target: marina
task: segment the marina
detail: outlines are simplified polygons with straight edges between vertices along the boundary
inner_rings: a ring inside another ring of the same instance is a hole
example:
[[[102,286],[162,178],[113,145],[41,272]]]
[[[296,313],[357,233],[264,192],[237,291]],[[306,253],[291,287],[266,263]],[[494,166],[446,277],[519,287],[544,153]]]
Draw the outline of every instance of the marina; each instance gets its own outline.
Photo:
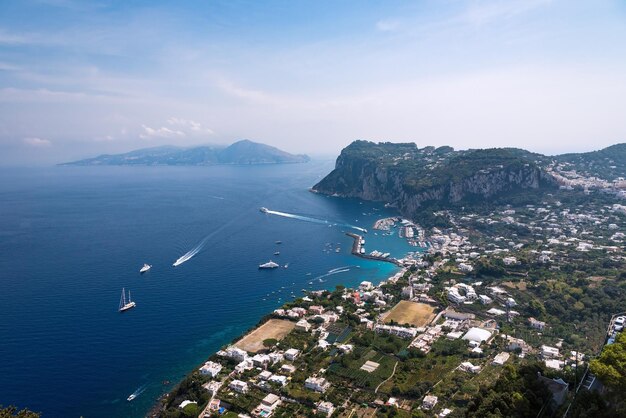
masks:
[[[389,256],[389,253],[382,253],[375,251],[369,254],[365,253],[365,241],[363,237],[357,234],[347,232],[346,235],[354,239],[351,253],[356,256],[362,258],[371,260],[382,261],[394,264],[402,268],[403,264],[400,260]]]

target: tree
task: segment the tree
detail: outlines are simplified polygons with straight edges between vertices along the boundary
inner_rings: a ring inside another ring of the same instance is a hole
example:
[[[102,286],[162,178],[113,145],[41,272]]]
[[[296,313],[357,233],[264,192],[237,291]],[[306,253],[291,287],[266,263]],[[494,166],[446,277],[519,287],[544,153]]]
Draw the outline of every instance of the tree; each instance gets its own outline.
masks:
[[[0,418],[39,418],[40,414],[31,411],[27,409],[19,410],[14,406],[9,406],[5,408],[0,404]]]
[[[263,346],[269,348],[270,348],[274,347],[277,343],[278,342],[277,339],[272,338],[268,338],[268,339],[263,340]]]
[[[596,375],[604,384],[618,393],[626,393],[626,333],[620,333],[617,337],[614,343],[605,347],[599,358],[591,361],[590,366],[592,373]]]

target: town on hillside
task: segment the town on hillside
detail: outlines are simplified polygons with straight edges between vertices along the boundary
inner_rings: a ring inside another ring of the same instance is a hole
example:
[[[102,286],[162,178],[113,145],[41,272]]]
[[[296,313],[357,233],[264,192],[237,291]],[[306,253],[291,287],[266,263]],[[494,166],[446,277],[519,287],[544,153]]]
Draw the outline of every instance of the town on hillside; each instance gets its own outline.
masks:
[[[611,411],[610,383],[593,373],[604,349],[620,340],[626,320],[626,262],[623,251],[626,226],[626,206],[614,202],[614,196],[588,185],[586,193],[568,194],[562,189],[538,202],[449,209],[436,212],[428,225],[400,218],[378,219],[370,233],[400,235],[421,249],[396,262],[401,266],[396,274],[377,284],[363,280],[357,288],[338,286],[333,290],[310,291],[270,313],[256,328],[210,357],[171,392],[165,395],[151,414],[163,417],[362,417],[441,417],[494,416],[588,416],[589,411]],[[384,259],[381,250],[372,255]],[[355,255],[371,254],[359,249]]]

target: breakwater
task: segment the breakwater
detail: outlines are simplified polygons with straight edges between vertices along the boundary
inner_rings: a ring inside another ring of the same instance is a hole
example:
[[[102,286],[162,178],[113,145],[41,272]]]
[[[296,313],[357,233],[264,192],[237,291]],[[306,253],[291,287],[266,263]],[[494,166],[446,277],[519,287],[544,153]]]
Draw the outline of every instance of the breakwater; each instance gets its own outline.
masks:
[[[354,239],[351,252],[352,254],[361,258],[372,260],[387,262],[394,264],[401,267],[403,266],[403,263],[399,260],[389,256],[385,257],[381,255],[374,255],[365,253],[364,248],[364,238],[360,235],[349,232],[347,232],[346,235]]]

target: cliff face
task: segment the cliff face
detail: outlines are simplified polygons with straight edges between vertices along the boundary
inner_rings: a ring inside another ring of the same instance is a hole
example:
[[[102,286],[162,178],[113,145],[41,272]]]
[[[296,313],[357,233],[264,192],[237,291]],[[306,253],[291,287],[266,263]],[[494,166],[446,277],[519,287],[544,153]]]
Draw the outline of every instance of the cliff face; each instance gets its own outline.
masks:
[[[552,178],[534,161],[535,155],[524,151],[511,149],[456,151],[448,147],[436,149],[432,147],[419,149],[413,144],[374,144],[358,140],[342,151],[332,172],[311,189],[316,192],[375,201],[384,201],[397,207],[406,216],[414,215],[426,202],[445,202],[456,203],[473,200],[486,200],[525,189],[549,188],[554,186]]]

